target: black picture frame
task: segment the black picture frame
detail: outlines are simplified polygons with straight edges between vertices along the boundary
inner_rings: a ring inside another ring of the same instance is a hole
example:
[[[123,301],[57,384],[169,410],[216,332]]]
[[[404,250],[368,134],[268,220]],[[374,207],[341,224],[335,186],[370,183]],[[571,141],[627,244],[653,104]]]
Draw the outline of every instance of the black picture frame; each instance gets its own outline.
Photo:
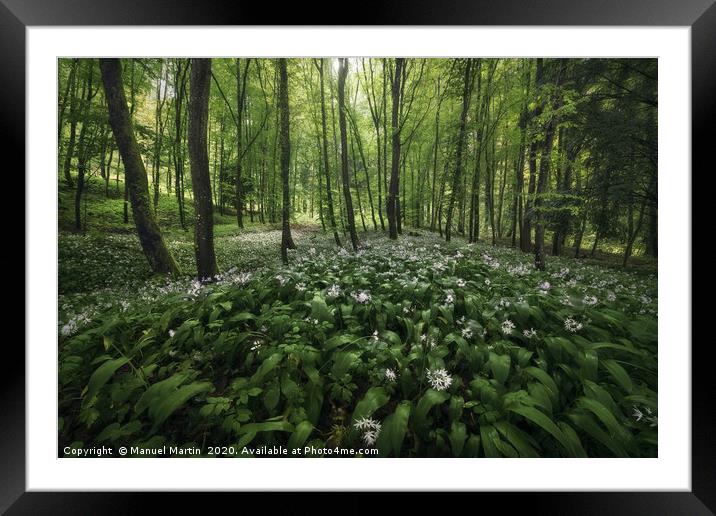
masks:
[[[542,25],[691,26],[692,105],[692,168],[710,166],[708,127],[712,125],[716,95],[716,0],[503,0],[499,1],[465,0],[442,2],[414,0],[410,2],[364,2],[348,18],[356,25]],[[16,158],[14,170],[24,170],[25,128],[25,30],[27,26],[103,25],[294,25],[298,22],[313,25],[335,25],[336,21],[317,18],[315,12],[337,13],[336,9],[298,2],[284,4],[280,9],[272,3],[182,0],[165,1],[117,0],[0,0],[0,140],[1,156]],[[714,414],[710,398],[712,373],[709,359],[711,338],[692,345],[692,492],[511,493],[512,500],[529,506],[531,512],[554,514],[712,514],[716,509],[716,450]],[[11,514],[134,514],[147,507],[147,499],[160,495],[147,493],[51,493],[25,492],[25,353],[15,340],[6,339],[0,370],[0,510]],[[24,225],[16,224],[14,240],[24,264]],[[170,500],[162,500],[164,512],[185,504],[185,495],[174,494]],[[8,267],[4,269],[18,271],[21,266]],[[500,494],[479,494],[492,498]],[[686,347],[689,343],[674,343]]]

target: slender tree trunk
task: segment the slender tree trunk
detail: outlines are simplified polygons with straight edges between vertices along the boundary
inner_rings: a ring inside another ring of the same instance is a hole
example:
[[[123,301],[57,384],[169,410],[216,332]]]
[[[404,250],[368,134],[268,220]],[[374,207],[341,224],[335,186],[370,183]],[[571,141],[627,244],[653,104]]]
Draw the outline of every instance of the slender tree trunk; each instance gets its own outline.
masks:
[[[280,80],[279,87],[280,131],[280,140],[281,154],[280,152],[283,197],[282,216],[282,235],[281,254],[284,265],[288,263],[288,255],[287,250],[296,248],[292,238],[290,226],[290,199],[289,184],[290,162],[290,140],[288,87],[287,66],[287,62],[285,58],[279,58],[279,65]]]
[[[211,280],[218,272],[214,248],[213,221],[213,208],[209,166],[207,134],[208,130],[208,109],[211,75],[211,59],[192,59],[190,77],[190,94],[188,108],[188,142],[192,185],[194,194],[195,222],[195,248],[198,276],[199,280]]]
[[[136,225],[140,243],[153,271],[160,273],[180,274],[180,269],[165,245],[158,225],[151,210],[146,172],[134,134],[130,115],[128,110],[123,85],[119,59],[100,59],[100,66],[109,113],[109,121],[125,165],[125,181],[128,185],[132,203],[133,218]]]
[[[451,239],[452,221],[455,197],[460,186],[462,167],[462,158],[467,112],[469,108],[471,75],[472,60],[468,59],[465,65],[463,90],[462,105],[456,154],[456,166],[453,178],[452,191],[449,199],[445,231],[445,238],[448,243]]]
[[[243,76],[241,72],[240,59],[236,58],[236,65],[237,91],[237,118],[236,122],[237,132],[237,153],[236,176],[235,191],[237,223],[240,229],[244,227],[243,220],[243,211],[244,207],[243,192],[242,164],[243,154],[242,137],[243,121],[243,117],[246,93],[246,85],[248,74],[249,59],[246,60]]]
[[[92,91],[94,74],[94,60],[88,60],[88,69],[86,82],[83,88],[83,93],[86,92],[86,96],[83,95],[80,113],[82,120],[82,126],[79,137],[78,146],[77,181],[75,195],[75,229],[79,231],[82,227],[81,210],[81,203],[83,194],[88,163],[88,156],[87,131],[90,125],[90,113],[91,101],[94,95]]]
[[[341,149],[341,167],[343,183],[343,189],[345,200],[348,228],[353,249],[357,250],[359,243],[355,225],[354,215],[350,185],[350,178],[348,168],[348,150],[346,120],[345,91],[345,83],[348,70],[347,61],[344,57],[339,59],[338,84],[338,98],[339,120],[340,139]]]
[[[71,75],[72,89],[71,87],[69,113],[70,121],[70,129],[68,145],[65,151],[65,156],[63,170],[64,179],[68,187],[73,188],[74,186],[74,182],[71,175],[71,163],[74,151],[76,136],[77,118],[77,86],[79,82],[77,78],[77,71]],[[76,65],[76,69],[78,69],[80,65]]]
[[[387,199],[387,205],[386,209],[389,223],[389,238],[394,240],[398,238],[397,209],[397,201],[399,186],[400,148],[400,129],[399,112],[401,89],[402,72],[404,63],[404,58],[395,58],[395,68],[392,86],[392,117],[391,121],[392,131],[392,159],[390,183]]]
[[[317,60],[316,66],[319,72],[321,107],[322,133],[322,151],[323,165],[326,181],[327,205],[329,222],[333,233],[335,242],[337,246],[341,247],[341,242],[338,234],[334,210],[331,182],[331,176],[329,163],[328,150],[327,128],[324,79],[324,59],[322,58]]]

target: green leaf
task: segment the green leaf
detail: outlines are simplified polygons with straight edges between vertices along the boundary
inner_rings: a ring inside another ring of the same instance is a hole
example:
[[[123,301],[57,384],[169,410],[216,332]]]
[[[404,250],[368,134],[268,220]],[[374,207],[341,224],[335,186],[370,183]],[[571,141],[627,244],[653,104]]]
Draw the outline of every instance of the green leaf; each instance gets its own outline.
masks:
[[[251,383],[255,385],[259,385],[266,375],[278,366],[284,356],[280,353],[274,353],[264,360],[251,378]]]
[[[513,425],[506,421],[499,421],[494,423],[494,427],[511,443],[518,452],[521,457],[539,457],[538,453],[535,449],[536,443],[530,436],[523,432]]]
[[[453,456],[458,458],[461,454],[467,437],[466,425],[461,422],[453,421],[450,428],[449,439]]]
[[[540,411],[532,407],[521,405],[515,405],[507,409],[518,414],[529,420],[542,428],[552,435],[565,449],[571,457],[578,457],[582,456],[579,450],[575,449],[572,442],[566,438],[563,433],[555,423],[550,418]]]
[[[288,441],[287,446],[289,449],[293,449],[300,448],[306,441],[312,432],[314,428],[312,424],[308,421],[304,420],[297,425],[296,426]]]
[[[386,404],[390,398],[383,387],[371,387],[366,393],[361,400],[357,403],[352,416],[351,425],[357,420],[362,418],[369,417],[379,408]]]
[[[414,423],[416,431],[425,435],[426,435],[431,425],[428,419],[428,412],[435,406],[443,403],[450,398],[450,394],[443,391],[437,391],[431,388],[429,388],[418,402],[415,412]]]
[[[214,385],[209,382],[195,382],[181,387],[166,397],[149,406],[149,415],[153,420],[153,426],[151,432],[155,431],[168,417],[183,405],[186,401],[200,393],[211,391]]]
[[[558,398],[559,390],[555,381],[548,373],[541,369],[536,367],[531,366],[524,369],[525,373],[531,376],[540,382],[547,390],[553,405],[558,405]]]
[[[631,378],[623,367],[615,361],[611,359],[604,359],[600,361],[614,379],[617,384],[629,394],[633,391],[633,384]]]
[[[499,383],[504,384],[509,375],[511,360],[510,355],[500,355],[490,352],[488,363],[494,377]]]
[[[480,431],[481,441],[485,453],[485,457],[490,458],[500,458],[502,455],[499,450],[499,444],[500,439],[498,434],[494,427],[490,425],[480,425]]]
[[[118,369],[130,361],[127,357],[122,357],[113,360],[109,360],[103,363],[91,376],[89,380],[85,397],[85,401],[91,401],[103,385],[113,376],[117,369]]]
[[[392,453],[394,457],[399,457],[402,448],[402,444],[408,427],[409,416],[411,411],[411,405],[409,401],[404,401],[396,407],[395,411],[384,420],[381,431],[378,437],[377,444],[381,457],[389,456]]]
[[[329,322],[334,322],[333,314],[327,305],[324,298],[319,295],[316,295],[311,302],[311,317],[317,319],[322,322],[326,321]]]

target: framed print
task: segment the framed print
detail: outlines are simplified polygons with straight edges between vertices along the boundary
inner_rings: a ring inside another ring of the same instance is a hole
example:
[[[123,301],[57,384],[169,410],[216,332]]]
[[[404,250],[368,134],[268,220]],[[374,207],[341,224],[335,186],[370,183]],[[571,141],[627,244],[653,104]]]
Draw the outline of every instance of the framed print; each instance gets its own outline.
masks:
[[[26,350],[5,365],[1,451],[8,481],[0,485],[0,506],[12,515],[59,510],[125,512],[137,497],[112,491],[518,491],[541,512],[589,504],[591,511],[708,514],[714,506],[713,443],[705,347],[691,339],[691,168],[705,158],[705,126],[713,109],[715,9],[708,0],[677,6],[664,2],[607,3],[597,12],[580,2],[485,5],[459,4],[439,12],[425,2],[410,8],[382,5],[375,20],[358,13],[354,26],[294,24],[303,17],[234,5],[177,3],[171,12],[153,5],[135,9],[132,3],[2,2],[4,144],[11,156],[25,143]]]

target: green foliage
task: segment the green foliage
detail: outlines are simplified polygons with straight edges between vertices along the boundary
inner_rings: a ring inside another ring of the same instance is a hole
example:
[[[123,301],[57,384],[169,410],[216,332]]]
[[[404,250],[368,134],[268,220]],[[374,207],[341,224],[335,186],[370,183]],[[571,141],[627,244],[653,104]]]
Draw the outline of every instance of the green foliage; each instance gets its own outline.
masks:
[[[656,288],[653,279],[552,258],[545,272],[532,269],[529,256],[501,247],[447,245],[429,236],[386,242],[381,235],[364,239],[365,246],[356,254],[331,249],[328,234],[312,248],[291,252],[291,266],[270,263],[248,275],[233,269],[207,285],[182,280],[167,284],[149,283],[121,308],[98,309],[84,319],[60,325],[60,445],[103,443],[146,447],[159,442],[173,445],[254,446],[376,448],[381,457],[652,457],[657,455],[657,389]]]

